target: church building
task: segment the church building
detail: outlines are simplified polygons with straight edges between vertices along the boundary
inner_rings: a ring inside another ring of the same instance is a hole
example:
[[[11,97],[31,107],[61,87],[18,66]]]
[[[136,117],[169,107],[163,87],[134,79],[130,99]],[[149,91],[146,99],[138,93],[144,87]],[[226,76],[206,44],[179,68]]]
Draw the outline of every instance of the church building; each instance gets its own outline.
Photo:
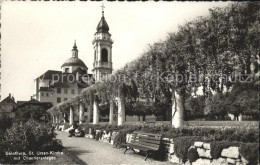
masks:
[[[83,61],[79,58],[78,49],[75,41],[72,49],[72,53],[71,57],[64,62],[61,66],[61,71],[49,70],[37,78],[36,79],[36,93],[35,97],[37,101],[44,102],[50,102],[54,105],[56,105],[67,100],[72,97],[78,95],[81,91],[83,89],[100,80],[102,77],[112,73],[112,47],[113,41],[109,32],[109,27],[105,19],[104,14],[104,10],[102,10],[102,16],[100,21],[97,26],[96,31],[94,35],[94,39],[92,43],[94,48],[94,59],[92,72],[94,74],[88,73],[88,68]]]

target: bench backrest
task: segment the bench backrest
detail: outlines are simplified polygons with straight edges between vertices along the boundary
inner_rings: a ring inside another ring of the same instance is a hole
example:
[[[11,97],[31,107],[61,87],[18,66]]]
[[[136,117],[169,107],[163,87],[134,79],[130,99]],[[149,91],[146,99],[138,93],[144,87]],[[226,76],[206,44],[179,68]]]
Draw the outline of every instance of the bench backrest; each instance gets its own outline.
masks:
[[[159,149],[162,137],[162,135],[158,134],[145,133],[141,132],[133,132],[131,138],[130,143],[137,144],[138,144],[149,147],[150,148],[154,148],[152,149],[157,150]]]

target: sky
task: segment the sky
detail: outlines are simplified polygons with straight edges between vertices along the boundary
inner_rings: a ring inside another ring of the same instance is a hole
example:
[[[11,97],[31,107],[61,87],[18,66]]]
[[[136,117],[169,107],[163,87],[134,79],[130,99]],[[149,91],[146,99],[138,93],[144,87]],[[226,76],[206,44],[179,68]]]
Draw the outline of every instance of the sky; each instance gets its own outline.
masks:
[[[94,57],[94,51],[92,43],[97,26],[102,16],[101,9],[102,2],[37,2],[3,1],[1,9],[1,65],[1,98],[4,99],[10,92],[16,100],[28,100],[36,91],[34,80],[48,70],[61,70],[61,66],[67,59],[71,57],[71,50],[76,39],[79,52],[79,58],[83,60],[89,69],[88,73],[91,73]],[[113,70],[119,69],[142,54],[147,49],[147,45],[161,40],[165,40],[169,32],[177,32],[178,26],[199,16],[205,16],[209,14],[208,9],[214,7],[222,7],[227,6],[230,2],[110,2],[104,1],[105,8],[104,11],[105,17],[110,29],[110,33],[114,42],[112,50],[112,54]]]

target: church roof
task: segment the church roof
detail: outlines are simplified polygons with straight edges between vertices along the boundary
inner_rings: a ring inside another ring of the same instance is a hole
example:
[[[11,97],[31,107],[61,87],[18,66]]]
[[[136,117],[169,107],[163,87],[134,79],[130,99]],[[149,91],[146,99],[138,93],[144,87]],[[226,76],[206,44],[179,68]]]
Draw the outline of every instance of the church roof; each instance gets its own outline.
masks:
[[[16,104],[13,98],[9,95],[10,96],[7,96],[3,101],[2,99],[1,103]]]
[[[71,87],[77,85],[80,87],[85,87],[90,85],[93,75],[93,74],[87,74],[86,71],[82,70],[81,68],[77,68],[73,73],[63,73],[60,71],[49,70],[39,77],[36,79],[45,80],[52,80],[53,77],[55,77],[55,81],[51,81],[50,87],[40,87],[39,91],[48,91],[52,92],[53,90],[52,86],[53,87]],[[77,73],[79,73],[81,83],[78,83],[77,79],[76,81]],[[84,74],[85,78],[83,76]],[[58,76],[59,78],[56,77]],[[86,76],[88,75],[88,77]]]
[[[62,66],[60,67],[69,66],[79,66],[87,68],[87,67],[84,62],[80,59],[75,57],[72,57],[70,58],[64,62]]]
[[[32,98],[31,100],[27,101],[17,101],[18,107],[15,108],[15,112],[16,111],[19,109],[28,105],[32,105],[41,106],[45,108],[46,109],[48,109],[52,107],[53,106],[51,102],[39,102],[39,101]]]
[[[97,32],[108,33],[109,29],[109,27],[106,21],[104,16],[102,16],[100,21],[96,29],[97,29]]]
[[[76,39],[72,50],[72,57],[66,60],[61,67],[68,66],[78,66],[83,67],[87,69],[87,67],[84,62],[80,59],[78,57],[78,50],[76,44]]]
[[[83,70],[83,69],[79,67],[80,68],[78,68],[72,72],[74,73],[78,73],[84,75],[82,74],[86,74],[86,70]]]
[[[49,70],[47,71],[39,77],[37,79],[39,78],[43,80],[49,79],[50,80],[51,80],[53,75],[60,75],[62,72],[61,71]]]

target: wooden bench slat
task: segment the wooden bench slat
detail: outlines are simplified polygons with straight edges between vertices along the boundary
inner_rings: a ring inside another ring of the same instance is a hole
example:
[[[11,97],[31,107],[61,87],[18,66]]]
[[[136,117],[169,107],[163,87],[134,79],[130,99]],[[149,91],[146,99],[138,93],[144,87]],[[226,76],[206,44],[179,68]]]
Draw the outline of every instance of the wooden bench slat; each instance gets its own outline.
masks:
[[[154,136],[161,137],[162,135],[161,134],[157,134],[147,133],[134,131],[133,133],[136,134],[140,134]]]
[[[125,145],[126,149],[124,153],[129,149],[137,149],[143,151],[145,151],[147,155],[146,156],[145,160],[146,160],[150,153],[149,152],[153,151],[157,151],[159,150],[162,139],[162,135],[156,134],[147,133],[137,132],[133,132],[131,135],[130,142],[123,145],[124,147]],[[130,148],[127,148],[128,147]]]
[[[132,138],[140,137],[150,140],[161,141],[161,138],[157,138],[153,137],[144,136],[132,135]]]
[[[156,138],[160,139],[162,137],[160,136],[154,136],[143,134],[131,134],[134,136],[139,136],[152,138]]]
[[[148,143],[143,141],[137,141],[137,143],[143,145],[151,147],[159,148],[159,145],[157,144]]]
[[[156,140],[152,140],[144,138],[140,138],[140,136],[138,139],[145,142],[153,144],[155,144],[159,145],[161,142]]]

